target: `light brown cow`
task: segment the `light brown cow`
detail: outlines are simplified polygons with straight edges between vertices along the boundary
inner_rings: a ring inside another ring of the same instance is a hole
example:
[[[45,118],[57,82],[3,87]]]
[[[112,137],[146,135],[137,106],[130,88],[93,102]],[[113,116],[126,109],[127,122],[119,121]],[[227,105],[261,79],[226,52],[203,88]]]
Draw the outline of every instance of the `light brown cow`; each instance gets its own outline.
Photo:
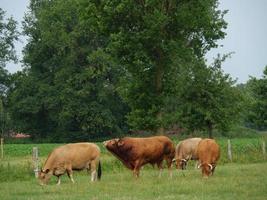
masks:
[[[199,142],[203,139],[199,138],[190,138],[182,141],[177,144],[176,149],[175,157],[172,161],[176,163],[176,168],[184,170],[186,167],[188,161],[191,160],[198,160],[197,151],[197,149]]]
[[[220,150],[219,146],[214,139],[204,139],[199,142],[199,143],[197,151],[197,155],[199,159],[199,164],[198,168],[202,167],[202,175],[203,177],[207,177],[213,174],[215,170],[218,159],[219,161],[220,155]]]
[[[74,183],[73,176],[73,170],[80,170],[87,169],[88,172],[91,171],[91,181],[96,181],[98,178],[100,181],[101,175],[100,152],[99,148],[96,144],[90,143],[75,143],[71,144],[67,144],[59,147],[53,150],[48,157],[39,175],[40,185],[47,184],[51,177],[53,175],[57,176],[58,180],[57,184],[59,185],[61,182],[59,177],[66,172],[73,183]],[[98,169],[96,173],[97,167]]]
[[[128,168],[133,171],[133,173],[136,178],[139,177],[140,168],[144,165],[148,163],[152,164],[152,165],[156,164],[160,170],[160,177],[163,167],[163,160],[166,160],[169,171],[170,176],[172,176],[171,168],[172,162],[173,157],[174,159],[175,150],[174,146],[172,142],[168,137],[162,136],[153,136],[155,137],[141,138],[135,138],[127,137],[119,139],[114,139],[104,142],[105,147],[114,155]]]

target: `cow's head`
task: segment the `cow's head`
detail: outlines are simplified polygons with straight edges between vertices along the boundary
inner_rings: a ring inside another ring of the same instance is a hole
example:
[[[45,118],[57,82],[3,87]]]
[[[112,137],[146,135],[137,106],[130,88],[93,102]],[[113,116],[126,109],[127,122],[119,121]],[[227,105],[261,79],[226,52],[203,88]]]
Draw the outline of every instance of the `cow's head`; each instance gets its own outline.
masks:
[[[198,168],[200,168],[201,166],[202,170],[202,175],[203,177],[207,177],[211,175],[213,172],[214,166],[213,165],[208,163],[209,164],[206,163],[205,163],[198,165]]]
[[[175,162],[177,170],[178,169],[182,169],[182,170],[186,169],[187,161],[186,159],[182,159],[176,158],[178,159],[175,158],[171,161]]]
[[[103,142],[103,145],[109,150],[111,150],[117,148],[119,139],[117,138],[109,140]]]
[[[127,138],[117,138],[113,139],[106,141],[103,142],[104,146],[108,149],[107,150],[117,155],[122,155],[129,151],[132,147],[131,143],[127,142]]]
[[[45,169],[47,170],[41,170],[38,175],[39,183],[41,185],[46,185],[50,179],[52,175],[52,172],[51,174],[49,169]]]

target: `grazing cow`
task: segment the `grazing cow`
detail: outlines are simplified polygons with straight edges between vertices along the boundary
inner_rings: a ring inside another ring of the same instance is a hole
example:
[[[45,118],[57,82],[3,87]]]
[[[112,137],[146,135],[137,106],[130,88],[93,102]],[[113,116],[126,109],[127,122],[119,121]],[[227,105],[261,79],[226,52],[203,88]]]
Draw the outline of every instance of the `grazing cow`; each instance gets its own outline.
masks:
[[[198,160],[197,153],[197,149],[199,142],[203,139],[199,138],[190,138],[182,141],[177,144],[176,149],[175,157],[172,161],[176,163],[176,168],[184,170],[186,167],[188,161],[191,160]]]
[[[75,143],[71,144],[67,144],[59,147],[53,150],[48,157],[39,175],[40,184],[42,185],[47,184],[52,175],[58,176],[58,180],[57,184],[60,185],[60,176],[66,172],[73,183],[74,183],[73,176],[73,170],[82,170],[86,168],[88,172],[91,171],[91,181],[96,181],[98,178],[100,181],[101,175],[100,152],[99,148],[96,144],[90,143]],[[98,169],[96,173],[96,168]]]
[[[162,136],[153,136],[155,137],[141,138],[135,138],[127,137],[119,139],[115,139],[109,140],[104,142],[104,146],[115,156],[128,168],[133,171],[133,173],[136,178],[139,177],[139,172],[141,167],[146,164],[149,163],[153,165],[156,164],[160,170],[160,177],[162,172],[163,164],[163,160],[166,160],[169,171],[170,176],[172,177],[171,167],[172,163],[172,159],[174,158],[175,150],[174,146],[172,142],[168,137]]]
[[[199,142],[199,143],[197,151],[197,155],[199,159],[199,164],[198,168],[202,167],[202,175],[203,177],[207,177],[213,174],[215,170],[217,161],[220,157],[220,150],[219,146],[214,139],[204,139]]]

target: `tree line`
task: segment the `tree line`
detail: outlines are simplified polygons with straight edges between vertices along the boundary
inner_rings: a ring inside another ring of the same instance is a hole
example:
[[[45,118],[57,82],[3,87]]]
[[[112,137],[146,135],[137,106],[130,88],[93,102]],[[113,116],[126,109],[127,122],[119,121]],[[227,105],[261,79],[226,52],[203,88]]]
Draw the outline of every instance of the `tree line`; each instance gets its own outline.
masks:
[[[4,11],[0,12],[1,47],[0,52],[0,93],[1,97],[0,108],[2,134],[12,130],[31,134],[33,139],[48,138],[54,141],[70,141],[121,135],[134,131],[148,131],[161,134],[176,127],[186,132],[206,131],[211,138],[214,130],[224,132],[237,124],[259,129],[266,129],[267,124],[266,119],[266,85],[267,67],[261,79],[251,78],[246,84],[240,85],[221,69],[222,63],[228,56],[218,56],[211,65],[206,64],[205,55],[210,49],[217,47],[217,41],[224,38],[227,24],[223,16],[228,12],[219,10],[217,0],[188,1],[157,0],[149,1],[140,0],[132,1],[70,0],[31,0],[23,22],[23,33],[18,33],[16,28],[17,24],[12,18],[6,18]],[[18,40],[19,34],[27,35],[28,41],[23,51],[23,70],[11,75],[5,68],[6,63],[11,60],[17,61],[14,50],[14,41]]]

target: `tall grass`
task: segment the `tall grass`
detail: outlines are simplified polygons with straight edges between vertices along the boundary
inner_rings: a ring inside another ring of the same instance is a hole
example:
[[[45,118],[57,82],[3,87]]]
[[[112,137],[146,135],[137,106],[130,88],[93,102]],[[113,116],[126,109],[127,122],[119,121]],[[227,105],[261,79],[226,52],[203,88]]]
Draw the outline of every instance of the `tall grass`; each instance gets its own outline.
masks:
[[[267,195],[266,185],[267,185],[267,163],[258,163],[256,164],[228,164],[217,168],[214,176],[206,180],[202,178],[199,170],[190,169],[185,171],[175,171],[172,180],[168,176],[166,169],[160,179],[158,176],[158,170],[147,168],[142,170],[140,179],[135,180],[129,170],[124,168],[113,172],[108,172],[104,171],[103,176],[101,181],[94,183],[90,183],[89,178],[84,172],[80,173],[75,173],[74,177],[77,183],[73,184],[64,175],[61,186],[56,186],[56,180],[54,177],[47,186],[43,187],[39,186],[34,178],[24,181],[0,182],[0,199],[10,200],[17,199],[24,200],[29,199],[33,200],[37,199],[48,200],[82,199],[103,200],[148,200],[152,199],[169,200],[180,199],[189,200],[225,200],[238,199],[247,200],[251,199],[260,200],[265,200]]]
[[[187,170],[183,171],[175,171],[173,179],[169,179],[166,169],[164,170],[162,178],[158,178],[158,171],[147,164],[141,172],[141,176],[139,180],[135,180],[132,175],[131,171],[125,168],[118,159],[113,156],[103,147],[102,143],[98,143],[102,152],[101,156],[103,176],[101,182],[90,183],[88,175],[86,171],[74,172],[75,185],[71,183],[67,176],[63,176],[62,183],[60,187],[55,186],[56,179],[54,176],[48,186],[44,187],[40,187],[34,177],[32,162],[32,148],[36,145],[39,149],[40,161],[40,165],[42,165],[50,152],[56,147],[63,144],[7,144],[4,146],[5,156],[3,160],[0,160],[0,199],[8,200],[11,199],[42,199],[46,200],[53,199],[67,199],[122,200],[133,200],[138,199],[142,200],[153,199],[198,199],[202,200],[239,199],[266,199],[267,193],[266,187],[267,183],[267,162],[263,158],[261,145],[263,140],[267,141],[266,138],[256,137],[258,138],[246,138],[232,139],[233,161],[231,164],[227,158],[227,138],[221,138],[217,139],[221,149],[221,158],[216,169],[215,175],[207,180],[202,179],[200,170],[194,169],[194,162],[190,162]],[[173,138],[175,145],[180,141],[175,138]]]
[[[4,147],[4,159],[0,161],[0,181],[13,181],[25,179],[29,180],[33,173],[32,152],[33,147],[37,146],[39,150],[39,166],[41,167],[45,161],[49,153],[56,147],[63,144],[6,144]],[[266,142],[266,138],[240,138],[238,139],[231,139],[233,159],[233,163],[258,163],[267,161],[263,158],[262,149],[262,140],[264,139]],[[101,158],[103,171],[111,173],[120,171],[125,168],[118,159],[113,156],[103,147],[102,143],[98,143],[102,153]],[[230,162],[227,157],[227,139],[221,138],[217,140],[221,149],[221,157],[219,161],[219,166]],[[195,162],[189,162],[189,167],[193,168]],[[174,138],[173,138],[175,145],[180,141]],[[144,167],[150,169],[152,166],[146,166]]]

